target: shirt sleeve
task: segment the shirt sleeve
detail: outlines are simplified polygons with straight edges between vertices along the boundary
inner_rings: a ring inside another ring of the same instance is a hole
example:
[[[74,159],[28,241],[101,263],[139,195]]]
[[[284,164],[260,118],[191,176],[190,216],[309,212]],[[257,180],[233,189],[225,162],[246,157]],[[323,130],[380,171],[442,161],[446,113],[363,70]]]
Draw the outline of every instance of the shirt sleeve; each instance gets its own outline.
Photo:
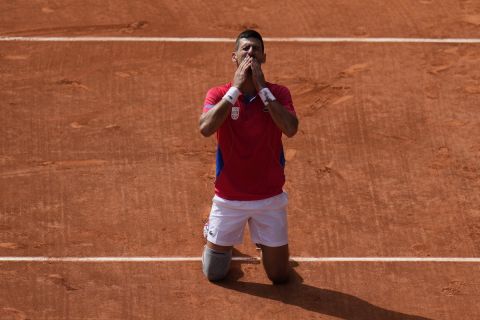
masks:
[[[220,91],[216,88],[211,88],[207,93],[204,102],[203,107],[203,111],[201,112],[205,113],[209,111],[211,109],[221,100],[223,96]]]
[[[288,111],[294,115],[296,115],[296,114],[292,99],[290,92],[288,88],[283,86],[278,86],[276,91],[274,94],[276,98]]]

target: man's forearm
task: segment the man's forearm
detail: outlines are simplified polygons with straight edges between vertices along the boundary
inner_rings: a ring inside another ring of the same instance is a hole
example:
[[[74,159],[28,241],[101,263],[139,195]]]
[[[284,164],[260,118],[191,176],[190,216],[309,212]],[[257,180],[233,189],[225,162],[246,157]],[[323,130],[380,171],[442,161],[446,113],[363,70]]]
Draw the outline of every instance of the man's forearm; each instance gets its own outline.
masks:
[[[200,131],[203,136],[207,137],[211,135],[216,132],[226,119],[230,112],[232,105],[231,103],[224,99],[223,99],[215,105],[212,109],[207,112],[202,114],[199,121]]]
[[[271,116],[274,122],[277,126],[286,136],[291,137],[295,135],[297,131],[298,127],[298,119],[291,113],[280,103],[276,100],[269,102],[267,106],[269,110]]]

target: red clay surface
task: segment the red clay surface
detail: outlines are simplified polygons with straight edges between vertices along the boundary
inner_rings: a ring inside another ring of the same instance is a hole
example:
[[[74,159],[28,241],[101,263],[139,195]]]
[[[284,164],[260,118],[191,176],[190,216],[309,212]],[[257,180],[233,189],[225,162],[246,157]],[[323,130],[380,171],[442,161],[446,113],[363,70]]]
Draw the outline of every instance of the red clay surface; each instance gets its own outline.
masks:
[[[198,263],[162,263],[46,264],[0,263],[2,280],[0,284],[1,294],[0,319],[209,319],[214,316],[219,319],[341,319],[370,320],[473,319],[479,314],[478,297],[480,271],[478,267],[470,264],[380,263],[324,263],[318,264],[304,263],[294,269],[303,278],[303,282],[297,277],[289,285],[273,287],[266,278],[260,265],[244,264],[240,267],[236,262],[229,280],[219,285],[212,284],[205,281]]]
[[[66,0],[39,0],[34,2],[26,1],[21,3],[5,0],[1,5],[0,35],[113,35],[136,36],[210,36],[235,37],[244,27],[251,27],[259,30],[264,36],[330,36],[343,37],[347,36],[370,37],[478,37],[480,24],[480,2],[473,0],[401,0],[387,3],[381,0],[328,0],[324,1],[308,0],[287,1],[279,4],[275,1],[258,1],[250,0],[220,3],[214,0],[182,1],[135,1],[135,4],[125,1],[107,0],[103,1],[87,0],[82,1]]]
[[[1,43],[0,53],[0,256],[199,256],[202,248],[202,220],[207,216],[213,191],[215,141],[201,137],[196,124],[207,88],[230,80],[234,71],[229,59],[232,44],[192,43]],[[300,132],[292,139],[285,139],[291,252],[295,256],[333,256],[480,257],[480,82],[480,45],[384,44],[290,44],[267,43],[266,79],[290,87],[300,120]],[[224,286],[210,285],[201,275],[199,263],[46,263],[1,263],[0,319],[98,319],[209,318],[214,311],[220,319],[310,318],[379,319],[476,319],[479,313],[479,264],[419,263],[302,263],[295,269],[304,280],[281,288],[270,287],[260,266],[243,264]],[[479,34],[480,10],[473,1],[439,2],[426,1],[399,1],[388,6],[380,2],[297,2],[284,10],[272,4],[248,2],[225,9],[202,0],[188,6],[183,2],[133,4],[39,1],[25,5],[1,3],[0,35],[117,35],[140,36],[234,36],[245,26],[256,27],[267,36],[473,37]],[[256,253],[248,238],[239,251],[252,255]]]
[[[3,244],[0,249],[1,255],[176,255],[197,255],[202,243],[200,221],[207,215],[213,190],[214,160],[214,139],[204,139],[198,134],[197,119],[206,89],[214,84],[229,80],[232,67],[228,61],[228,45],[196,44],[33,44],[3,43],[2,48],[3,72],[2,83],[2,164]],[[272,81],[283,83],[292,89],[301,122],[300,132],[295,138],[286,140],[288,190],[291,198],[290,212],[291,240],[295,256],[478,256],[480,252],[478,197],[480,193],[480,118],[477,110],[479,97],[478,71],[473,71],[480,60],[479,46],[425,45],[380,45],[376,44],[326,45],[269,44],[266,71]]]

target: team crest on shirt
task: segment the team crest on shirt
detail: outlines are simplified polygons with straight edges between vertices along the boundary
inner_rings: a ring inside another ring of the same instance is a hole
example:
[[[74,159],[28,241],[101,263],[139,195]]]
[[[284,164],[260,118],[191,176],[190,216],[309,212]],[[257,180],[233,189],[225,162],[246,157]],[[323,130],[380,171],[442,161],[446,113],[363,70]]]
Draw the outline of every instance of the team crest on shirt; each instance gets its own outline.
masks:
[[[233,106],[235,107],[232,107],[231,113],[231,117],[233,120],[237,120],[239,117],[240,109],[241,108]]]

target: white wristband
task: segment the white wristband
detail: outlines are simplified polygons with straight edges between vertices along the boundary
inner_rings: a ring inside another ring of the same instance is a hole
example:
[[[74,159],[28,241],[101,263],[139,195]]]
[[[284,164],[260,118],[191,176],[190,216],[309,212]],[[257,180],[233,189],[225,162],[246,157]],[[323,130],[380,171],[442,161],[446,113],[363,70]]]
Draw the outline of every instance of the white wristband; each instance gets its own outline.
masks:
[[[269,102],[276,100],[275,96],[274,96],[268,88],[264,88],[259,91],[259,95],[265,106],[267,106]]]
[[[223,97],[223,99],[227,100],[229,102],[233,105],[234,105],[238,98],[241,93],[239,89],[233,86],[229,88],[229,89]]]

